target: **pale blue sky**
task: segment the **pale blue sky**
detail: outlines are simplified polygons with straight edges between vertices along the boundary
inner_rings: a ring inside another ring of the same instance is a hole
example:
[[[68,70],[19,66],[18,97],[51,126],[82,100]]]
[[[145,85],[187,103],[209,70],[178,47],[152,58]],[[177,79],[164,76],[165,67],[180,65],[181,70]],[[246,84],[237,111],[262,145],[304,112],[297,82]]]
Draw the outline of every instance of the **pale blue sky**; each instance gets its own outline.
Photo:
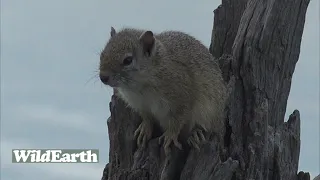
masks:
[[[196,3],[190,0],[168,1],[170,0],[154,1],[139,0],[133,1],[97,0],[93,1],[77,0],[57,0],[53,1],[35,0],[1,0],[1,173],[1,180],[35,179],[50,180],[58,179],[79,180],[99,179],[105,164],[108,160],[109,143],[106,122],[110,114],[108,106],[111,93],[109,88],[101,85],[97,78],[86,83],[97,71],[99,59],[99,54],[109,37],[110,25],[117,29],[126,26],[150,29],[157,32],[168,29],[182,30],[196,37],[208,46],[210,42],[213,19],[213,10],[219,5],[221,1],[206,0]],[[313,0],[309,5],[303,38],[300,58],[294,74],[292,88],[288,103],[287,116],[295,109],[299,109],[301,113],[301,141],[300,170],[309,171],[314,175],[319,173],[319,0]],[[11,164],[11,148],[100,148],[100,164]]]

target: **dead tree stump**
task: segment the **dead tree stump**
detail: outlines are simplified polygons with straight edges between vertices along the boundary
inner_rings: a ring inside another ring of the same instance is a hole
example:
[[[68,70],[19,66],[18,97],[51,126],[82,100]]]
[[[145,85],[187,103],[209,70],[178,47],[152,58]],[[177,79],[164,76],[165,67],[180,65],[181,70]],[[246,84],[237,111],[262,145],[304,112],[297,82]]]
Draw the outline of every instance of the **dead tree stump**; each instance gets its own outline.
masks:
[[[177,159],[170,162],[165,161],[163,150],[157,143],[157,132],[149,143],[147,149],[138,149],[132,135],[142,119],[130,109],[120,100],[113,96],[110,105],[111,116],[108,121],[110,143],[109,162],[104,169],[102,180],[159,180],[162,171],[166,171],[169,179],[194,180],[310,180],[309,173],[298,172],[298,167],[300,148],[300,117],[298,109],[294,111],[287,122],[284,121],[285,112],[295,66],[299,58],[301,41],[304,27],[306,11],[310,0],[222,0],[222,4],[214,12],[214,23],[210,48],[212,55],[218,60],[223,73],[224,80],[229,84],[230,97],[227,105],[225,147],[227,151],[224,157],[220,156],[217,145],[212,140],[202,146],[200,152],[192,150],[189,152],[175,151]]]

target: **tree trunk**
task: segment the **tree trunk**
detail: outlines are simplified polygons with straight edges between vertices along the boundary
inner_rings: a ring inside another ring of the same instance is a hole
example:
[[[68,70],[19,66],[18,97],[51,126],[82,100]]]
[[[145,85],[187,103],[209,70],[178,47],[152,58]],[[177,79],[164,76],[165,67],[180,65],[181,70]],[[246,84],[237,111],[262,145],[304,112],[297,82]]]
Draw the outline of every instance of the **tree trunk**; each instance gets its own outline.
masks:
[[[210,48],[212,55],[218,60],[223,73],[224,80],[229,84],[230,96],[227,107],[225,146],[227,152],[222,155],[218,149],[217,144],[212,140],[202,146],[199,152],[195,150],[185,151],[174,149],[172,159],[166,160],[162,149],[157,142],[159,133],[155,133],[153,138],[146,149],[137,149],[133,134],[142,119],[130,109],[119,99],[113,95],[110,104],[111,116],[108,121],[110,143],[109,162],[105,168],[102,180],[159,180],[161,175],[169,179],[194,180],[310,180],[309,173],[299,172],[297,174],[300,148],[300,118],[299,111],[295,110],[290,116],[288,121],[284,122],[285,112],[291,84],[292,75],[299,57],[301,41],[304,26],[306,11],[310,0],[223,0],[221,5],[214,11],[214,23]]]

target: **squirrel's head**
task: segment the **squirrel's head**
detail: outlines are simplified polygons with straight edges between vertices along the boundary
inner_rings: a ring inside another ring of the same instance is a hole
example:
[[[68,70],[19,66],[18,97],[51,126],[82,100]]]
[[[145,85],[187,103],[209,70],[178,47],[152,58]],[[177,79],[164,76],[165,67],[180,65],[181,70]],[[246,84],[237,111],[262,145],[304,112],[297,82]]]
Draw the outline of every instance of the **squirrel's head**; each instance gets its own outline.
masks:
[[[113,27],[111,27],[110,38],[107,44],[101,54],[100,59],[100,78],[103,83],[112,87],[126,87],[136,85],[148,77],[144,77],[145,72],[149,70],[152,63],[152,60],[157,54],[158,49],[161,47],[161,43],[155,38],[153,32],[149,31],[143,31],[132,29],[124,29],[118,32],[117,33]]]

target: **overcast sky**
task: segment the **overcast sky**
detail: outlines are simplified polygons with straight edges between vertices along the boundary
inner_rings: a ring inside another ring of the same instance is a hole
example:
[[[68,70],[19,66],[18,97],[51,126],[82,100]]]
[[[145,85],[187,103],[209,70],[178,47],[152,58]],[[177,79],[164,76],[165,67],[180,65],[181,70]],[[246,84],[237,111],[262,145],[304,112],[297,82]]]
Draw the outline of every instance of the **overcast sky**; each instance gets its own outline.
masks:
[[[213,10],[219,5],[220,1],[210,0],[196,1],[186,0],[172,1],[166,0],[149,2],[145,0],[123,1],[97,0],[93,1],[77,0],[56,0],[52,1],[36,0],[1,0],[1,173],[1,179],[6,180],[34,179],[51,180],[59,179],[76,180],[100,179],[105,164],[108,160],[109,143],[106,122],[110,114],[108,106],[111,94],[110,89],[101,85],[97,78],[91,79],[96,73],[99,60],[99,54],[109,37],[109,32],[111,25],[117,29],[126,26],[150,29],[157,32],[167,29],[182,30],[196,37],[208,46],[210,42],[213,19]],[[300,58],[294,74],[292,88],[288,103],[286,118],[294,109],[299,109],[301,114],[301,138],[302,142],[299,169],[311,172],[312,176],[319,174],[319,0],[313,0],[309,5],[303,38]],[[11,150],[14,148],[100,148],[100,164],[11,164]]]

